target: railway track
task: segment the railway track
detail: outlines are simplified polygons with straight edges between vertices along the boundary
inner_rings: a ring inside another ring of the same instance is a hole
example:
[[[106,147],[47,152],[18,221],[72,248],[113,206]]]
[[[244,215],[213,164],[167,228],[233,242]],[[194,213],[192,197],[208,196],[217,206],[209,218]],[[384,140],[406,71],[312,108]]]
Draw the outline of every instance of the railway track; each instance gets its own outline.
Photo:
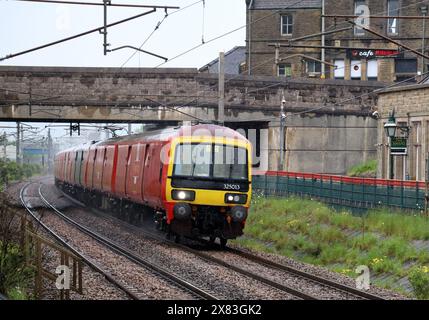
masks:
[[[358,299],[373,300],[382,300],[383,298],[374,294],[356,289],[356,288],[343,284],[303,271],[296,269],[292,267],[269,260],[256,255],[233,248],[227,247],[225,251],[229,254],[237,256],[258,264],[262,265],[267,268],[276,270],[293,276],[303,280],[328,289],[337,291]],[[175,243],[174,241],[168,240],[158,234],[131,225],[120,220],[115,219],[120,223],[125,225],[155,240],[168,243],[169,245],[177,247],[185,251],[193,254],[205,260],[228,268],[263,283],[293,295],[302,299],[318,299],[314,296],[303,292],[292,287],[283,285],[244,269],[243,267],[234,265],[222,259],[214,257],[211,253],[204,252],[200,250],[197,250],[185,245]],[[78,202],[66,195],[71,200],[78,204]],[[206,241],[201,241],[205,244],[209,243]],[[233,259],[229,259],[231,262]]]
[[[39,185],[38,192],[39,197],[48,208],[52,209],[56,215],[77,229],[84,234],[90,237],[117,254],[121,255],[130,261],[148,270],[167,281],[167,282],[188,292],[197,299],[217,300],[217,297],[172,274],[160,267],[155,265],[140,257],[110,240],[94,232],[72,220],[54,207],[43,196],[41,191],[42,185]],[[23,205],[33,218],[37,220],[39,224],[57,240],[82,259],[97,271],[104,275],[108,280],[127,294],[131,299],[140,299],[135,288],[128,288],[120,283],[120,281],[115,278],[109,273],[84,256],[75,248],[69,244],[39,219],[36,212],[29,207],[26,203],[23,195],[24,191],[31,183],[21,189],[21,193],[20,197]]]
[[[139,232],[143,232],[145,236],[154,240],[174,246],[180,249],[193,254],[198,257],[207,262],[224,267],[250,278],[300,299],[313,300],[317,300],[317,298],[309,294],[307,294],[301,291],[285,285],[283,285],[254,273],[248,271],[242,268],[226,263],[226,262],[184,245],[178,244],[172,241],[165,239],[165,237],[150,232],[125,223],[121,220],[117,220],[118,222],[134,229]],[[58,214],[82,231],[86,233],[94,235],[99,241],[109,243],[122,252],[132,255],[138,259],[143,259],[129,250],[117,244],[105,237],[91,230],[66,216],[54,206],[48,202],[39,189],[39,195],[43,202]],[[80,205],[80,203],[66,195],[67,198]]]
[[[138,296],[131,289],[124,286],[115,278],[108,272],[100,267],[90,259],[89,259],[79,252],[75,247],[68,243],[62,238],[53,230],[47,225],[41,221],[40,217],[36,211],[24,200],[26,191],[30,185],[35,184],[33,183],[27,183],[21,188],[19,197],[21,203],[27,212],[41,227],[57,241],[63,246],[69,250],[74,254],[79,257],[89,266],[101,274],[111,283],[116,287],[127,294],[130,298],[134,300],[138,300]]]
[[[293,267],[278,263],[244,251],[229,247],[227,247],[226,250],[231,253],[261,264],[266,266],[270,268],[274,268],[297,276],[306,279],[310,280],[316,283],[336,289],[348,294],[352,295],[361,299],[372,300],[384,300],[382,297],[363,291],[357,289],[319,276],[293,268]]]

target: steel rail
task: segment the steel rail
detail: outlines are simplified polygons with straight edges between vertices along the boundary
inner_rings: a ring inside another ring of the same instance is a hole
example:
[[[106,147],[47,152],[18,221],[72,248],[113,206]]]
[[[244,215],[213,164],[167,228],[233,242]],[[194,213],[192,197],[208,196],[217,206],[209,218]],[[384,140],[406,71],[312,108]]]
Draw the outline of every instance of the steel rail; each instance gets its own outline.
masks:
[[[223,266],[257,281],[265,284],[269,286],[292,295],[301,299],[310,300],[317,300],[317,298],[311,295],[307,294],[288,286],[283,285],[258,275],[239,267],[233,265],[226,262],[221,259],[216,258],[210,255],[197,250],[193,249],[188,246],[182,244],[176,243],[174,241],[166,239],[152,232],[136,227],[121,220],[114,218],[116,220],[120,223],[139,232],[152,239],[174,246],[187,252],[195,255],[208,262]],[[80,206],[82,206],[82,203],[68,195],[63,192],[64,195],[69,199]],[[98,215],[104,216],[105,214],[96,209],[91,208],[93,212],[94,212]]]
[[[359,290],[356,288],[331,280],[306,272],[296,269],[292,267],[269,260],[256,255],[233,248],[227,246],[226,250],[232,253],[248,259],[254,262],[262,264],[268,267],[273,268],[293,274],[303,278],[309,279],[315,282],[337,289],[346,293],[366,299],[373,300],[385,300],[381,297],[364,291]]]
[[[35,211],[30,208],[24,199],[24,191],[32,184],[34,184],[34,182],[28,183],[23,187],[21,188],[19,197],[22,204],[26,210],[37,223],[57,241],[60,243],[74,254],[79,257],[88,265],[96,271],[103,275],[108,281],[128,295],[131,299],[135,300],[139,300],[139,297],[132,292],[133,291],[127,288],[116,280],[110,273],[104,270],[94,262],[82,254],[75,248],[59,236],[56,232],[51,229],[44,223],[40,219]]]
[[[163,278],[172,282],[180,287],[184,288],[199,297],[209,300],[218,300],[217,297],[197,287],[191,283],[173,274],[165,269],[150,262],[142,257],[137,255],[128,249],[105,237],[93,231],[82,225],[65,215],[54,206],[46,200],[41,191],[42,184],[39,188],[39,195],[42,201],[59,216],[85,234],[89,236],[105,246],[135,263],[146,268],[150,269],[161,276]]]
[[[356,288],[306,272],[299,270],[295,268],[266,259],[259,256],[230,247],[226,247],[226,251],[237,255],[263,265],[267,267],[277,269],[294,275],[299,277],[343,292],[367,300],[384,300],[384,298],[374,294],[360,290]],[[140,228],[113,217],[117,221],[126,226],[146,235],[151,238],[163,242],[168,242],[169,244],[184,250],[188,252],[199,256],[205,260],[208,260],[232,269],[240,273],[246,273],[246,276],[253,277],[253,274],[241,268],[232,265],[220,259],[212,257],[210,255],[181,244],[175,243],[174,241],[168,240],[152,232]],[[304,293],[291,289],[295,291],[289,293],[299,296],[301,295],[303,299],[318,299],[312,296],[308,296],[304,297]],[[256,275],[258,277],[258,281],[264,282],[268,285],[272,285],[272,281],[269,280]],[[68,195],[63,193],[66,197],[78,205],[82,206],[82,203]],[[91,208],[93,212],[99,215],[105,216],[105,213],[99,210]],[[274,284],[279,290],[283,290],[278,287],[282,285],[275,283]],[[209,241],[201,240],[201,243],[208,244]]]

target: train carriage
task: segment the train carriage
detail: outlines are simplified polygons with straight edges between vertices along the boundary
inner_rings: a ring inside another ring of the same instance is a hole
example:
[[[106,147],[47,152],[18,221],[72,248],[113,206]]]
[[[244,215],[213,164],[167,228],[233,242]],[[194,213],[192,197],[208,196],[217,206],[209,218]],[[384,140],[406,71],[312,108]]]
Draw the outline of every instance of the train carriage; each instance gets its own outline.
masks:
[[[177,236],[208,237],[213,241],[217,236],[223,245],[230,239],[242,235],[246,220],[251,196],[251,145],[247,139],[232,129],[213,125],[197,125],[173,128],[111,139],[101,142],[89,144],[63,151],[57,154],[55,160],[55,178],[57,186],[84,203],[109,211],[126,220],[133,221],[141,221],[144,208],[152,208],[158,228]]]

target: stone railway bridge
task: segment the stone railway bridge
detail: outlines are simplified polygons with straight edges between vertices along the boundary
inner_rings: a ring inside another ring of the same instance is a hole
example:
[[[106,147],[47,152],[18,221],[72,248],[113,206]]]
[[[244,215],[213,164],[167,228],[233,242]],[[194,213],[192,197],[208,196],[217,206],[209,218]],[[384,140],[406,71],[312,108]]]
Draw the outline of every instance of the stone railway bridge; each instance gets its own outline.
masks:
[[[195,120],[214,121],[218,120],[218,75],[201,73],[194,69],[97,68],[33,67],[0,66],[0,121],[95,122],[166,123],[173,124]],[[377,102],[376,90],[385,84],[370,82],[308,79],[296,80],[255,76],[226,76],[225,87],[225,121],[228,126],[244,129],[250,136],[249,129],[265,129],[257,133],[258,153],[266,151],[269,169],[278,169],[279,147],[279,114],[283,93],[286,101],[285,112],[289,115],[286,122],[285,161],[281,168],[291,171],[304,171],[337,174],[342,174],[351,166],[375,156],[377,122],[370,116]]]

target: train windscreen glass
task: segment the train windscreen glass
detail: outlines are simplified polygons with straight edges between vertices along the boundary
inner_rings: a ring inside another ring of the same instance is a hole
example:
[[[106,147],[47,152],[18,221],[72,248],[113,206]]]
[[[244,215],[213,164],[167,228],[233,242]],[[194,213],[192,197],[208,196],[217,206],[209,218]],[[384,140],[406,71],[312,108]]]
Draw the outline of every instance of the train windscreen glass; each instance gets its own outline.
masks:
[[[235,146],[214,144],[180,144],[176,147],[173,174],[175,176],[202,178],[209,178],[229,180],[248,180],[247,149]]]

